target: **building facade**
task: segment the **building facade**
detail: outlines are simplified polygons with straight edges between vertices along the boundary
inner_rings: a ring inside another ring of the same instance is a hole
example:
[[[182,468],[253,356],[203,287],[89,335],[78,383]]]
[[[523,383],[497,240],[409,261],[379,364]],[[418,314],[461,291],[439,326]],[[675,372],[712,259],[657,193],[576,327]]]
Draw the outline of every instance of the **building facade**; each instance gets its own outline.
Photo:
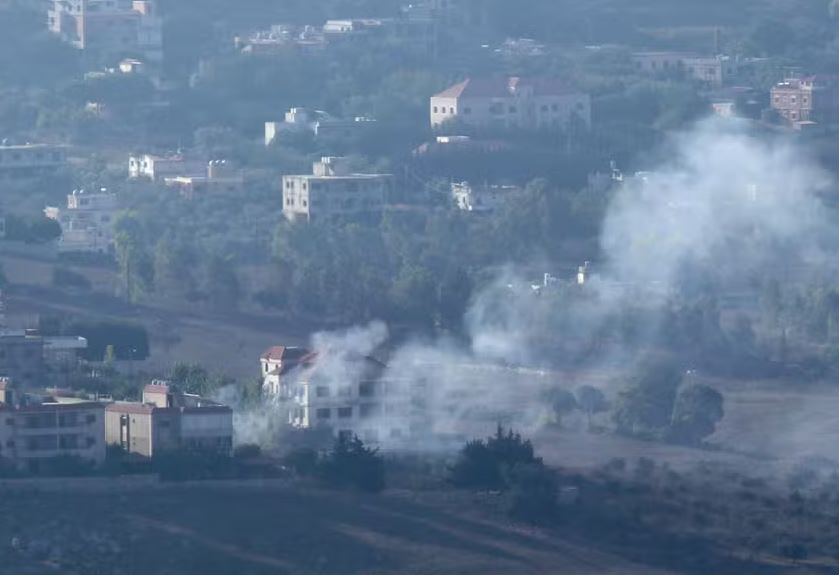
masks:
[[[214,160],[209,162],[204,175],[167,177],[165,181],[166,186],[178,190],[182,196],[189,199],[206,194],[219,193],[240,193],[244,191],[245,184],[242,172],[235,167],[232,162],[225,160]]]
[[[200,177],[206,173],[206,164],[202,162],[189,160],[180,155],[163,157],[149,154],[130,156],[128,164],[129,179],[146,179],[155,182],[163,182],[167,178],[194,176]]]
[[[422,398],[417,387],[385,377],[386,365],[373,357],[357,354],[339,353],[333,350],[317,351],[294,348],[273,347],[262,355],[261,364],[265,385],[263,391],[285,409],[289,426],[298,429],[328,428],[336,435],[354,435],[369,443],[396,443],[408,441],[422,429]],[[286,350],[292,350],[291,356],[286,357]]]
[[[53,5],[48,14],[49,30],[60,38],[86,53],[89,61],[99,64],[112,63],[126,56],[134,56],[153,64],[160,64],[163,59],[162,21],[157,12],[156,3],[150,0],[53,0]]]
[[[181,449],[194,449],[211,450],[229,454],[233,445],[233,414],[231,408],[197,396],[175,392],[167,382],[155,382],[144,387],[142,402],[119,402],[108,405],[105,411],[105,437],[108,444],[121,446],[127,453],[142,459],[149,459],[163,452]]]
[[[462,211],[482,213],[496,211],[512,198],[522,192],[520,187],[512,185],[493,185],[487,184],[474,186],[468,182],[452,182],[451,187],[452,199],[456,208]]]
[[[681,73],[701,82],[712,88],[720,88],[727,84],[737,71],[736,61],[727,56],[703,56],[689,53],[660,51],[650,51],[646,52],[636,52],[631,56],[637,70],[649,74]]]
[[[587,128],[591,122],[591,104],[589,95],[571,89],[556,79],[540,78],[501,77],[493,78],[467,79],[433,96],[430,102],[430,113],[431,127],[441,129],[447,124],[459,125],[480,129],[500,129],[545,130],[566,128],[575,119]]]
[[[22,396],[18,396],[10,380],[3,378],[0,382],[0,457],[20,470],[35,473],[46,469],[51,460],[61,457],[74,457],[96,468],[105,462],[106,446],[104,434],[104,405],[100,403],[74,400],[57,400],[53,398],[46,398],[40,402],[24,401]]]
[[[283,215],[290,220],[301,220],[310,221],[314,218],[327,219],[381,212],[385,206],[392,177],[384,174],[352,174],[344,158],[325,157],[314,164],[312,175],[287,175],[282,178],[283,196]]]
[[[54,171],[66,165],[66,153],[64,147],[41,144],[7,145],[3,143],[0,147],[0,175],[19,175],[36,174]]]
[[[76,190],[68,196],[66,209],[55,207],[46,207],[44,214],[59,223],[62,233],[58,243],[59,253],[84,253],[107,254],[113,253],[115,246],[114,222],[119,208],[116,194],[110,193],[103,188],[99,193],[88,193],[83,190]]]
[[[375,124],[375,120],[367,117],[357,117],[349,119],[336,118],[325,112],[299,107],[289,109],[285,115],[284,122],[265,122],[265,145],[269,146],[282,139],[283,135],[309,132],[316,137],[351,137],[360,133],[364,130]]]
[[[770,98],[770,105],[786,122],[795,125],[804,122],[821,122],[835,120],[839,115],[839,79],[829,76],[809,76],[811,77],[790,78],[778,83],[771,89]]]

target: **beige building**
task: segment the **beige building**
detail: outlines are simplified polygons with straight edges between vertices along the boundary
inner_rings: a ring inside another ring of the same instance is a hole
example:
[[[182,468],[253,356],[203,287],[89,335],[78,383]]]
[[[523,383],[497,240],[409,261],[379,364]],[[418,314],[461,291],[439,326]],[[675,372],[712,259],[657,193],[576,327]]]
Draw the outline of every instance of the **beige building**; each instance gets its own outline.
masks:
[[[836,119],[839,115],[839,79],[830,76],[791,77],[777,84],[771,89],[770,104],[773,110],[777,111],[779,115],[791,124],[796,125],[809,122],[822,122]]]
[[[204,449],[230,453],[233,443],[232,408],[196,396],[176,392],[165,382],[155,382],[144,387],[142,403],[119,402],[108,405],[105,411],[105,437],[108,444],[121,446],[130,454],[147,459],[167,450],[184,449]]]
[[[727,56],[703,56],[688,53],[661,51],[649,51],[647,52],[637,52],[632,55],[632,60],[639,71],[649,74],[674,73],[680,72],[713,88],[719,88],[725,85],[736,72],[736,62]]]
[[[103,188],[99,193],[88,193],[83,190],[76,190],[67,197],[67,208],[47,207],[44,211],[46,217],[57,221],[61,228],[62,234],[58,242],[58,248],[60,253],[85,253],[108,254],[113,253],[115,245],[114,221],[119,210],[117,196]]]
[[[44,398],[39,402],[21,402],[9,379],[3,378],[0,383],[0,457],[21,470],[34,473],[44,470],[51,460],[64,456],[77,457],[95,468],[105,462],[106,448],[104,433],[104,405],[100,403],[69,399]]]
[[[494,128],[532,130],[560,129],[566,127],[575,118],[588,127],[591,122],[591,104],[589,95],[575,91],[559,80],[547,78],[498,77],[494,78],[467,79],[433,96],[430,102],[430,112],[431,126],[438,130],[450,123],[480,129]]]
[[[148,62],[158,64],[163,60],[162,20],[158,14],[156,3],[151,0],[53,0],[53,5],[48,14],[49,30],[60,38],[86,53],[90,61],[101,63],[117,60],[129,55],[139,57]]]
[[[209,162],[204,175],[166,177],[165,182],[166,186],[178,190],[181,195],[189,199],[206,194],[221,193],[240,193],[244,191],[244,178],[242,172],[235,167],[232,162],[225,160],[214,160]]]
[[[282,178],[283,196],[283,215],[290,220],[306,220],[353,216],[369,213],[381,212],[385,205],[392,177],[384,174],[364,174],[352,173],[344,158],[324,157],[313,165],[313,175],[287,175]]]

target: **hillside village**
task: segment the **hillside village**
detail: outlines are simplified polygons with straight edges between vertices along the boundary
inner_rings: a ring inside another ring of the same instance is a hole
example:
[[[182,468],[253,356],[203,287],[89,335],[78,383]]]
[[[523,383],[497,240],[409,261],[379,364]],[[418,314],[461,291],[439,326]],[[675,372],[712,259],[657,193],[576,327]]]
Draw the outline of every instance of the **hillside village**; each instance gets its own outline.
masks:
[[[25,517],[28,494],[56,513],[40,536],[23,520],[0,521],[0,560],[21,572],[228,573],[828,573],[837,569],[836,422],[831,410],[839,404],[839,238],[836,234],[839,112],[839,6],[827,0],[664,1],[328,0],[261,2],[257,0],[0,0],[0,229],[0,487],[23,496],[0,507]],[[314,555],[297,554],[267,528],[269,510],[299,516],[299,541],[332,524]],[[164,559],[140,557],[118,569],[116,556],[138,549],[154,531],[184,541]],[[404,506],[443,533],[460,533],[447,551],[437,535],[415,538]],[[138,531],[134,541],[103,525],[107,504]],[[72,506],[98,493],[88,534]],[[192,506],[179,524],[169,511],[181,485]],[[226,530],[223,514],[244,522],[248,512],[259,518],[237,533]],[[299,508],[304,500],[325,511],[308,515]]]

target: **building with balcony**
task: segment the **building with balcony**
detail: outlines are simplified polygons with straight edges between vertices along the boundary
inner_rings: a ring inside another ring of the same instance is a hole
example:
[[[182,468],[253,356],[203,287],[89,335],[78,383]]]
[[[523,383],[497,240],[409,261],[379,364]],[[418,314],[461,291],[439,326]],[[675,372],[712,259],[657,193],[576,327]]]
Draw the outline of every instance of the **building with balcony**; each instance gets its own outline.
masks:
[[[329,428],[335,435],[354,435],[369,443],[396,443],[407,441],[420,432],[424,415],[422,391],[414,385],[384,377],[387,365],[372,356],[329,350],[314,351],[302,348],[289,348],[277,346],[269,349],[260,359],[264,383],[263,392],[283,407],[290,426],[297,429]]]
[[[194,395],[177,392],[168,382],[156,381],[144,387],[142,402],[118,402],[108,405],[105,411],[105,437],[108,444],[121,446],[129,454],[138,459],[150,459],[162,452],[184,449],[214,450],[228,455],[233,449],[233,413],[230,407]]]
[[[194,176],[199,177],[206,174],[206,165],[203,161],[189,160],[180,154],[171,156],[157,156],[149,153],[130,157],[128,164],[128,179],[145,179],[154,182],[164,182],[166,178]]]
[[[44,212],[47,217],[58,222],[62,232],[58,242],[59,253],[79,253],[110,254],[114,252],[115,244],[114,221],[119,210],[117,195],[103,189],[96,193],[88,193],[83,190],[76,190],[68,196],[66,209],[55,207],[47,207]]]
[[[290,220],[329,219],[379,213],[384,209],[392,179],[391,175],[381,174],[361,174],[352,172],[345,158],[325,157],[313,165],[313,175],[287,175],[282,177],[283,197],[283,215]]]
[[[105,463],[106,447],[104,432],[104,404],[70,398],[41,397],[36,398],[18,393],[10,378],[2,378],[0,382],[0,458],[22,471],[37,473],[48,469],[53,459],[65,457],[73,457],[95,468]]]
[[[473,185],[468,182],[452,182],[451,187],[451,194],[455,207],[459,210],[468,212],[485,213],[495,211],[516,196],[521,195],[522,190],[519,186],[490,184]]]

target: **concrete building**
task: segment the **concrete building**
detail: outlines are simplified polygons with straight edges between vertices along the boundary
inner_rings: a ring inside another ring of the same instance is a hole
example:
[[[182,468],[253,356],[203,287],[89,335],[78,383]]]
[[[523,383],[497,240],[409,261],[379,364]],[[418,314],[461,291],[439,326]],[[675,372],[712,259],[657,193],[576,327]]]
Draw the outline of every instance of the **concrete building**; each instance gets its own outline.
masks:
[[[145,386],[141,403],[119,402],[108,405],[105,411],[105,438],[108,444],[121,446],[130,454],[143,459],[149,459],[162,452],[180,449],[200,449],[231,453],[233,444],[233,416],[231,408],[200,397],[174,391],[168,383],[159,381]]]
[[[336,118],[325,112],[299,107],[289,109],[285,115],[284,122],[265,122],[265,145],[269,146],[282,139],[283,135],[310,132],[316,137],[351,137],[375,124],[375,120],[367,117],[357,117],[349,119]]]
[[[213,160],[208,163],[205,174],[198,176],[178,176],[165,178],[165,183],[167,187],[178,189],[181,195],[189,199],[205,194],[220,193],[240,193],[244,191],[244,178],[242,172],[235,167],[232,162],[225,160]]]
[[[521,194],[522,188],[512,185],[493,185],[487,184],[474,186],[468,182],[452,182],[451,187],[452,199],[456,208],[462,211],[485,213],[494,211],[502,206],[513,197]]]
[[[203,162],[185,159],[182,155],[162,156],[144,154],[128,158],[129,179],[146,179],[155,182],[163,182],[167,178],[204,175],[206,170],[206,164]]]
[[[355,216],[363,214],[381,212],[384,208],[392,178],[390,175],[352,173],[345,158],[325,157],[313,165],[313,175],[287,175],[282,178],[283,196],[283,215],[290,220],[302,219],[308,221],[313,219]]]
[[[37,473],[47,468],[51,460],[60,457],[76,457],[96,468],[105,462],[106,446],[104,434],[104,405],[97,402],[49,397],[33,400],[16,391],[11,379],[3,378],[0,382],[0,457],[22,471]]]
[[[632,60],[639,71],[649,74],[676,73],[682,73],[713,88],[719,88],[727,84],[737,71],[736,61],[727,56],[703,56],[689,53],[660,51],[645,51],[632,54]]]
[[[297,348],[273,347],[261,357],[263,375],[266,379],[268,395],[275,389],[280,393],[275,398],[281,405],[285,405],[289,425],[298,429],[330,428],[334,434],[356,435],[367,443],[396,442],[407,440],[417,432],[422,416],[420,409],[422,400],[414,394],[417,390],[405,387],[403,383],[383,378],[387,365],[372,357],[360,354],[344,353],[333,350],[314,351]]]
[[[835,120],[839,115],[839,78],[828,76],[791,77],[777,84],[771,89],[770,102],[771,108],[777,112],[785,121],[792,125],[798,125],[809,122],[823,122]]]
[[[37,330],[13,329],[0,329],[0,377],[6,377],[15,382],[21,389],[43,387],[53,373],[59,375],[68,373],[78,365],[80,353],[87,349],[88,342],[85,338],[70,336],[41,336]]]
[[[467,79],[433,96],[430,102],[430,117],[432,128],[440,129],[449,123],[480,129],[506,129],[539,130],[566,128],[574,117],[586,127],[591,124],[591,104],[589,96],[571,89],[559,80],[546,78],[497,77],[493,78]]]
[[[64,147],[40,144],[29,144],[17,145],[2,143],[0,147],[0,176],[7,175],[28,175],[54,171],[66,165],[66,153]]]
[[[126,56],[134,56],[153,64],[161,64],[163,57],[162,20],[158,14],[156,3],[151,0],[53,0],[53,5],[48,14],[49,30],[84,53],[90,63],[111,63]]]
[[[58,242],[59,253],[77,253],[110,254],[114,252],[115,244],[114,221],[119,209],[117,196],[103,188],[99,193],[88,193],[83,190],[76,190],[67,197],[67,208],[47,207],[44,212],[47,217],[58,222],[61,228],[62,234]]]

